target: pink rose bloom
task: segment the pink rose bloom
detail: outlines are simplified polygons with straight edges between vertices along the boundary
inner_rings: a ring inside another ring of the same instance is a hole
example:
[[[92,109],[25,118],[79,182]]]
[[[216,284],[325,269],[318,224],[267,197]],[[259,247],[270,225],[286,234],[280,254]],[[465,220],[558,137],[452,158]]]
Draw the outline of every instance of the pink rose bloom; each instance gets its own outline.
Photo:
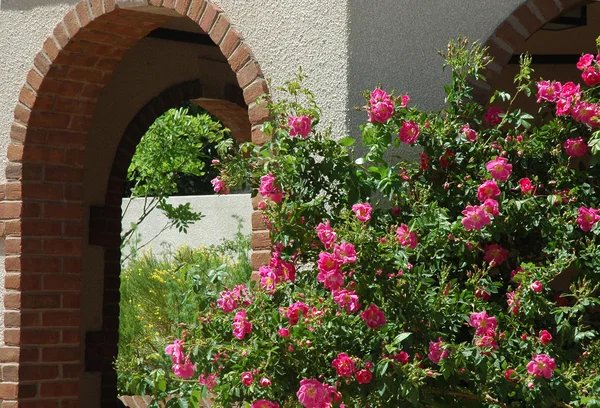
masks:
[[[488,316],[486,312],[484,311],[477,313],[472,313],[470,317],[469,324],[472,327],[476,328],[476,336],[483,336],[488,335],[493,336],[497,327],[497,322],[496,318],[492,316]]]
[[[486,199],[482,205],[481,206],[487,213],[494,216],[498,216],[499,214],[499,205],[497,201],[493,199]]]
[[[508,179],[512,171],[512,164],[509,164],[506,158],[502,157],[499,157],[494,160],[489,161],[486,165],[486,168],[491,174],[494,179],[499,181],[504,182]]]
[[[224,181],[219,177],[217,177],[211,180],[211,184],[213,185],[213,188],[216,193],[229,194],[230,190],[226,185]]]
[[[342,242],[341,244],[334,246],[334,256],[339,263],[342,264],[355,263],[357,259],[356,256],[356,251],[354,245],[346,242]]]
[[[260,281],[260,285],[267,293],[272,295],[276,290],[276,284],[278,279],[276,273],[271,267],[267,266],[261,266],[259,269],[259,274],[261,279]]]
[[[273,269],[277,277],[277,283],[282,282],[288,281],[295,282],[295,267],[293,263],[285,261],[279,258],[272,258],[270,265]]]
[[[244,339],[247,334],[251,334],[252,330],[252,323],[247,320],[246,311],[242,310],[237,312],[234,318],[233,327],[233,335],[240,340]]]
[[[306,408],[329,408],[332,401],[332,399],[329,387],[321,383],[315,379],[304,379],[300,381],[300,387],[297,392],[297,396],[301,404]]]
[[[222,309],[225,313],[229,313],[235,310],[238,306],[238,305],[234,296],[234,293],[226,290],[226,291],[221,292],[220,296],[217,302],[218,307]]]
[[[186,357],[184,364],[174,364],[172,368],[172,372],[177,376],[184,379],[188,379],[194,376],[195,370],[195,364],[191,364],[189,357]]]
[[[373,329],[382,326],[386,324],[386,319],[383,312],[374,304],[370,304],[369,308],[365,310],[361,313],[360,317],[364,320],[368,327]]]
[[[546,330],[542,330],[539,334],[539,339],[544,345],[548,345],[551,341],[552,339],[552,335]]]
[[[402,125],[398,136],[402,142],[412,145],[417,139],[419,135],[419,129],[418,125],[414,122],[410,121],[405,121]]]
[[[533,375],[538,378],[545,377],[543,378],[548,378],[552,377],[553,372],[556,368],[555,360],[545,354],[537,354],[539,355],[534,355],[532,360],[527,364],[527,368],[528,374]]]
[[[333,360],[332,365],[336,370],[338,376],[345,377],[352,377],[355,370],[355,365],[353,360],[345,353],[339,353],[336,359]]]
[[[372,208],[370,204],[366,203],[358,204],[359,203],[352,205],[352,210],[356,215],[357,219],[362,222],[366,222],[370,220],[371,216]]]
[[[557,101],[556,108],[556,114],[559,116],[563,116],[568,115],[571,111],[571,105],[573,101],[573,100],[572,96],[568,98],[562,98]]]
[[[264,197],[272,200],[273,202],[278,203],[282,201],[283,195],[279,187],[275,185],[276,178],[271,173],[261,177],[261,185],[258,190]]]
[[[293,137],[299,135],[303,138],[307,137],[311,130],[312,121],[308,116],[302,115],[303,116],[297,117],[290,116],[288,119],[288,126],[290,129],[289,135]]]
[[[490,107],[487,112],[484,116],[484,120],[492,126],[496,126],[500,124],[502,120],[499,115],[503,113],[504,113],[504,111],[498,108],[494,107]]]
[[[575,139],[569,139],[565,141],[564,146],[566,152],[568,156],[573,157],[580,157],[585,155],[588,149],[588,144],[587,146],[586,142],[580,137]]]
[[[251,408],[280,408],[279,404],[278,403],[267,400],[262,399],[256,401],[252,403]]]
[[[356,372],[355,376],[358,384],[369,384],[372,379],[372,373],[368,370],[363,369],[357,372]]]
[[[260,387],[266,387],[272,385],[271,379],[264,377],[259,380]]]
[[[485,335],[476,339],[474,343],[477,347],[482,348],[488,348],[493,350],[497,350],[498,348],[495,337],[494,337],[490,335]],[[488,354],[486,353],[481,353],[484,354]]]
[[[199,384],[207,387],[209,391],[213,389],[217,384],[216,380],[218,376],[218,374],[217,373],[213,373],[207,376],[204,373],[199,376]]]
[[[317,261],[318,268],[320,272],[327,272],[334,271],[338,270],[340,265],[337,258],[333,254],[326,252],[321,252]]]
[[[242,373],[242,375],[241,377],[243,385],[247,386],[247,387],[251,385],[253,382],[253,376],[251,372],[249,371]]]
[[[582,123],[587,124],[591,124],[592,117],[597,116],[597,108],[595,104],[587,102],[580,101],[576,102],[572,108],[572,115],[573,119]]]
[[[562,86],[560,97],[565,99],[567,98],[574,97],[575,100],[579,100],[580,90],[580,85],[576,84],[572,82],[568,82],[563,85]]]
[[[538,96],[537,102],[539,103],[543,100],[550,102],[555,102],[561,94],[561,89],[562,87],[560,82],[555,81],[549,82],[551,81],[540,81],[536,83],[538,90],[537,96]]]
[[[408,226],[406,224],[402,224],[397,230],[396,233],[398,242],[403,246],[405,246],[414,249],[418,246],[418,239],[415,233],[409,230]]]
[[[402,365],[404,365],[408,364],[409,360],[409,356],[407,352],[403,351],[401,351],[395,355],[393,359]]]
[[[455,153],[454,153],[450,150],[446,150],[443,156],[440,157],[440,165],[445,168],[449,167],[454,161]]]
[[[371,93],[371,95],[367,110],[369,118],[369,122],[373,123],[377,122],[384,123],[393,116],[394,109],[394,105],[392,101],[390,96],[384,91],[378,88]]]
[[[594,59],[594,55],[590,54],[585,54],[580,57],[580,58],[576,66],[578,70],[582,71],[587,69],[593,63]]]
[[[493,199],[501,194],[500,190],[496,182],[492,180],[487,180],[482,184],[478,187],[477,194],[478,199],[482,202],[484,202],[488,199]]]
[[[535,280],[530,286],[530,288],[533,292],[537,293],[541,293],[543,289],[543,285],[539,280]]]
[[[600,83],[600,75],[598,71],[593,66],[589,66],[585,71],[583,71],[581,76],[585,83],[589,86],[594,86]]]
[[[403,95],[401,98],[401,107],[403,108],[407,106],[407,105],[410,101],[410,99],[409,95]]]
[[[595,209],[591,208],[586,208],[582,206],[579,208],[578,215],[576,221],[581,229],[586,232],[589,232],[593,227],[600,219],[600,210]]]
[[[285,315],[289,320],[290,327],[297,324],[299,320],[300,314],[304,315],[305,317],[308,315],[309,307],[305,303],[301,302],[297,302],[287,308]]]
[[[521,178],[519,181],[520,188],[523,195],[532,194],[536,188],[531,184],[531,180],[528,178]]]
[[[278,330],[278,334],[282,337],[287,338],[290,336],[290,332],[289,329],[285,328],[281,328]]]
[[[491,264],[493,261],[495,265],[499,265],[503,263],[507,259],[508,255],[508,251],[503,248],[497,244],[492,244],[490,245],[486,244],[484,248],[485,251],[484,260]]]
[[[516,315],[519,313],[520,307],[520,300],[516,298],[515,292],[513,291],[507,293],[507,303],[509,307],[512,314]]]
[[[325,286],[325,288],[329,289],[333,291],[340,289],[344,284],[345,279],[343,274],[338,268],[337,270],[325,271],[321,271],[317,276],[317,280]]]
[[[445,349],[443,340],[439,337],[437,342],[429,342],[429,350],[428,357],[434,364],[438,364],[442,359],[446,359],[449,355],[449,350]]]
[[[185,358],[183,349],[183,345],[184,341],[176,339],[173,344],[168,345],[165,349],[165,354],[172,356],[172,364],[183,364]]]
[[[335,242],[336,238],[336,232],[331,228],[329,220],[325,223],[321,223],[314,229],[317,231],[317,235],[320,240],[323,244],[326,249],[330,249]]]
[[[461,221],[462,225],[464,226],[467,231],[474,229],[478,231],[485,226],[490,224],[491,220],[489,215],[483,207],[484,206],[474,206],[468,205],[465,210],[462,211],[462,213],[465,217]]]
[[[332,293],[335,302],[339,305],[340,309],[344,309],[348,313],[352,313],[360,310],[359,297],[354,291],[349,291],[344,289],[342,290],[337,290]]]
[[[461,131],[461,133],[465,135],[466,139],[471,142],[472,142],[476,141],[477,137],[477,135],[476,131],[470,128],[469,124],[462,126]]]
[[[427,171],[429,168],[429,164],[430,160],[426,153],[422,153],[424,152],[420,153],[420,166],[423,171]]]

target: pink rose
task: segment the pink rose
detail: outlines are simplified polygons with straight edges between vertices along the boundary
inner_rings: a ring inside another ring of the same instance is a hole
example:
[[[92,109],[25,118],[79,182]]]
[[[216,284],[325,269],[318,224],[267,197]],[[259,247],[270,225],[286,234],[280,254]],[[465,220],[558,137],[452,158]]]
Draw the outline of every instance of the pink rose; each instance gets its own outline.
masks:
[[[480,337],[475,339],[474,343],[477,347],[482,348],[494,350],[498,350],[498,346],[495,337],[491,335],[484,335]],[[485,352],[481,354],[489,355],[489,353]]]
[[[531,180],[528,178],[521,178],[519,181],[520,188],[523,195],[532,194],[536,188],[531,184]]]
[[[329,407],[332,401],[331,393],[328,386],[321,383],[315,379],[304,379],[300,381],[300,387],[297,392],[297,396],[301,404],[306,408],[325,408]]]
[[[278,330],[278,334],[282,337],[287,338],[290,336],[290,332],[289,329],[285,328],[281,328]]]
[[[334,256],[339,263],[343,265],[350,263],[355,263],[357,259],[356,256],[356,251],[354,245],[343,241],[340,245],[336,244],[334,247]]]
[[[539,280],[535,280],[530,286],[530,288],[533,292],[537,293],[541,293],[543,289],[543,285]]]
[[[289,135],[293,137],[299,135],[304,138],[306,138],[310,132],[311,128],[312,122],[310,118],[304,115],[298,117],[289,116],[288,120],[288,126],[290,129]]]
[[[267,400],[261,399],[263,400],[258,400],[252,403],[251,408],[280,408],[280,407],[278,403]]]
[[[428,356],[431,361],[435,364],[439,364],[442,359],[446,359],[449,355],[449,351],[445,348],[444,342],[440,337],[437,342],[429,342],[429,351]]]
[[[369,384],[372,379],[372,373],[368,370],[363,369],[357,372],[356,372],[355,376],[358,384]]]
[[[344,309],[348,313],[352,313],[360,310],[359,297],[354,291],[344,290],[337,290],[332,293],[335,302],[339,305],[340,309]]]
[[[538,90],[537,96],[538,96],[537,102],[539,103],[543,100],[550,102],[555,102],[560,95],[562,86],[560,82],[555,81],[549,82],[551,81],[540,81],[536,83]]]
[[[403,246],[405,246],[414,249],[418,246],[418,239],[415,233],[409,230],[408,226],[406,224],[402,224],[397,230],[396,233],[398,242]]]
[[[582,137],[573,139],[569,139],[565,141],[564,146],[566,152],[568,156],[573,157],[580,157],[585,155],[588,149],[588,146]]]
[[[360,317],[364,320],[368,327],[373,329],[382,326],[386,324],[386,319],[383,312],[374,304],[370,304],[369,308],[365,310],[361,313]]]
[[[266,198],[270,198],[273,202],[277,203],[281,202],[283,198],[283,194],[280,189],[275,183],[276,179],[271,172],[270,174],[261,177],[261,184],[258,191]]]
[[[482,202],[484,202],[488,199],[493,199],[501,194],[500,190],[496,182],[492,180],[487,180],[482,184],[478,187],[477,194],[478,199]]]
[[[426,153],[422,153],[424,152],[420,153],[420,166],[423,171],[427,171],[429,168],[429,164],[430,160]]]
[[[576,84],[572,82],[568,82],[563,85],[561,90],[560,97],[564,99],[573,97],[573,100],[579,100],[580,96],[580,85]]]
[[[589,86],[594,86],[600,83],[600,75],[599,73],[594,66],[589,66],[589,67],[584,70],[586,71],[583,71],[581,76],[585,83]]]
[[[246,335],[251,334],[252,330],[252,323],[247,320],[246,315],[246,310],[242,310],[237,312],[234,318],[233,327],[233,335],[240,340],[244,339]]]
[[[539,355],[534,355],[532,360],[527,364],[527,368],[528,374],[533,375],[538,378],[545,377],[543,378],[548,378],[552,377],[553,372],[556,368],[555,360],[545,354],[537,354]]]
[[[414,122],[410,121],[403,122],[398,136],[402,142],[412,145],[417,139],[419,135],[419,129],[418,125]]]
[[[217,380],[218,375],[217,373],[213,373],[207,376],[204,373],[199,376],[199,384],[207,387],[209,391],[213,389],[217,384],[216,380]]]
[[[352,210],[356,215],[357,219],[362,222],[366,222],[370,220],[371,216],[372,209],[371,205],[367,203],[363,203],[359,204],[357,203],[352,206]]]
[[[482,205],[480,206],[489,214],[495,216],[499,215],[499,205],[497,201],[493,199],[486,199]]]
[[[576,221],[581,229],[586,232],[590,232],[593,227],[600,219],[600,210],[595,209],[591,208],[586,208],[581,206],[578,211],[578,216]]]
[[[504,113],[504,111],[498,108],[494,107],[490,107],[487,112],[484,116],[484,120],[492,126],[496,126],[500,124],[502,120],[499,115]]]
[[[247,386],[247,387],[251,385],[253,382],[253,376],[251,372],[249,371],[242,373],[242,377],[241,375],[243,385]]]
[[[238,306],[234,296],[233,292],[227,291],[228,290],[221,292],[220,296],[217,302],[218,307],[222,309],[225,313],[229,313],[235,310]]]
[[[491,160],[486,164],[486,168],[491,174],[494,179],[503,182],[507,181],[512,171],[512,164],[509,164],[506,158],[502,157],[497,157],[495,160]]]
[[[594,116],[597,116],[597,106],[592,103],[580,101],[577,101],[572,108],[572,115],[573,119],[582,123],[590,125],[591,121]]]
[[[195,364],[191,364],[190,360],[188,355],[182,364],[174,364],[172,368],[172,372],[177,376],[184,379],[188,379],[194,376],[195,370]]]
[[[493,336],[497,327],[497,322],[496,318],[492,316],[488,316],[486,312],[483,311],[478,313],[472,313],[470,317],[469,324],[472,327],[476,328],[476,335],[479,336],[487,336],[485,335]]]
[[[223,179],[219,177],[217,177],[211,180],[211,184],[213,185],[213,188],[216,193],[229,194],[230,190],[226,185]]]
[[[353,360],[345,353],[339,353],[336,359],[333,360],[332,365],[336,370],[338,376],[345,377],[352,377],[355,370],[355,365]]]
[[[552,335],[546,330],[542,330],[539,334],[539,339],[544,345],[548,345],[551,341],[552,339]]]
[[[461,131],[461,133],[465,135],[467,141],[472,142],[476,141],[477,137],[477,135],[476,131],[470,128],[469,124],[462,126]]]
[[[394,108],[394,104],[391,100],[391,97],[384,91],[378,88],[371,93],[370,101],[367,106],[367,110],[369,118],[369,122],[373,123],[377,122],[384,123],[393,116]]]
[[[265,377],[262,377],[259,381],[260,386],[263,387],[267,387],[271,385],[272,385],[272,383],[270,379]]]
[[[507,303],[509,307],[512,314],[516,315],[519,313],[520,307],[520,301],[516,296],[515,292],[514,291],[506,293],[507,299]]]
[[[492,244],[490,245],[486,244],[484,248],[485,254],[483,259],[487,262],[491,264],[493,262],[495,266],[502,264],[507,259],[508,255],[508,251],[503,248],[497,244]]]
[[[333,254],[326,252],[322,252],[319,254],[319,258],[317,262],[318,268],[320,272],[324,273],[334,271],[338,271],[340,264],[337,258]]]
[[[308,316],[309,308],[305,303],[301,302],[296,302],[286,309],[285,315],[289,320],[290,327],[297,324],[299,320],[301,313],[304,317]]]
[[[321,223],[314,229],[317,231],[317,235],[320,240],[323,244],[326,249],[330,249],[335,242],[336,238],[336,232],[331,228],[329,220],[325,224]]]
[[[491,220],[489,215],[487,211],[481,206],[474,206],[468,205],[465,210],[462,211],[462,213],[465,217],[461,221],[462,225],[464,226],[467,231],[474,229],[478,231],[485,226],[490,224]]]
[[[173,344],[168,345],[165,349],[165,354],[172,356],[172,364],[183,364],[185,357],[184,353],[183,346],[184,341],[176,339]]]
[[[261,279],[260,282],[260,286],[269,294],[274,294],[276,290],[276,286],[278,278],[274,270],[269,266],[261,266],[259,269],[259,275]]]
[[[585,54],[580,57],[580,58],[577,64],[576,65],[577,69],[582,71],[587,69],[593,63],[594,59],[594,55],[590,54]]]
[[[402,365],[404,365],[408,364],[409,360],[409,356],[407,352],[403,351],[401,351],[394,356],[393,359]]]
[[[403,95],[401,98],[401,107],[403,108],[407,106],[407,105],[410,101],[410,99],[409,95]]]

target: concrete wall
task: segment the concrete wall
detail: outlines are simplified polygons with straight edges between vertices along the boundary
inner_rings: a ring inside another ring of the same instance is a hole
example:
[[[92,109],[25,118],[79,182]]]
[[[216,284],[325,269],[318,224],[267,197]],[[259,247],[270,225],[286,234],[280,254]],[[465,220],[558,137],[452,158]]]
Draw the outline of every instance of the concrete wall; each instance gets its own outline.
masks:
[[[157,238],[144,247],[143,251],[150,250],[154,253],[162,253],[171,249],[175,249],[183,245],[194,247],[205,245],[219,245],[223,239],[232,239],[238,231],[237,227],[241,225],[241,232],[246,235],[251,234],[251,215],[253,211],[249,194],[232,194],[224,196],[186,196],[169,198],[168,202],[174,205],[184,204],[189,202],[194,210],[201,213],[203,217],[189,228],[187,234],[178,232],[176,228],[171,228],[161,233],[168,220],[159,210],[154,211],[137,227],[140,234],[140,243],[145,244],[159,234]],[[131,203],[124,215],[122,223],[123,230],[129,229],[131,223],[137,221],[143,210],[143,199],[134,199]],[[129,248],[124,248],[123,254],[127,256],[130,252]],[[123,209],[127,207],[129,200],[125,199],[123,203]]]

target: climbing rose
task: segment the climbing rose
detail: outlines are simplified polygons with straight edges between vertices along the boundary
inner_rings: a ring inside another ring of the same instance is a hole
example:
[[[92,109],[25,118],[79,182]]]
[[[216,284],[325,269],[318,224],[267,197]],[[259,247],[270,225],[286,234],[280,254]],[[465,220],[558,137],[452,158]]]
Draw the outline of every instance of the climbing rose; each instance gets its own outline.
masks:
[[[287,309],[285,315],[289,320],[290,327],[297,324],[299,320],[300,314],[304,315],[305,317],[308,315],[309,307],[305,303],[301,302],[296,302]]]
[[[580,57],[580,58],[577,64],[576,65],[577,69],[581,70],[582,71],[586,69],[593,63],[594,59],[594,55],[590,54],[585,54]]]
[[[278,203],[282,201],[283,195],[279,187],[275,185],[276,177],[271,173],[261,177],[261,184],[258,191],[266,198],[270,198],[273,202]]]
[[[488,214],[495,216],[499,215],[499,205],[497,201],[493,199],[486,199],[481,206]]]
[[[485,251],[484,260],[492,265],[492,261],[496,266],[502,264],[507,259],[508,255],[508,251],[503,248],[497,244],[487,244],[483,247]]]
[[[358,220],[362,222],[366,222],[370,220],[371,216],[372,208],[370,204],[366,203],[358,204],[358,203],[353,205],[352,209],[354,213],[355,213]]]
[[[222,309],[225,313],[229,313],[235,310],[238,306],[234,296],[233,292],[227,290],[222,292],[221,292],[220,296],[217,302],[218,307]]]
[[[412,145],[417,139],[419,135],[419,129],[418,125],[414,122],[410,121],[405,121],[402,125],[398,136],[402,142]]]
[[[363,311],[360,316],[365,322],[369,328],[376,328],[382,326],[386,324],[386,319],[383,312],[374,304],[370,304],[369,308]]]
[[[461,133],[465,135],[466,139],[471,142],[472,142],[476,141],[477,137],[477,135],[476,131],[470,128],[469,124],[465,125],[461,128]]]
[[[504,374],[505,379],[508,381],[512,381],[516,379],[518,375],[514,369],[507,369]]]
[[[246,315],[246,310],[242,310],[237,312],[234,318],[233,327],[233,335],[237,338],[241,340],[248,334],[251,334],[252,330],[252,323],[247,320]]]
[[[383,123],[387,122],[388,119],[391,118],[394,110],[394,105],[392,101],[390,96],[384,91],[378,88],[372,92],[367,110],[369,118],[369,122],[374,123],[376,122]]]
[[[224,181],[219,177],[217,177],[211,180],[211,184],[213,185],[213,188],[216,193],[229,194],[230,190],[226,185]]]
[[[251,385],[253,382],[253,376],[251,372],[249,371],[242,373],[242,377],[241,375],[243,385],[247,386],[247,387]]]
[[[470,317],[469,324],[472,327],[476,328],[476,335],[478,336],[493,335],[497,327],[497,321],[495,317],[487,315],[486,310],[478,313],[472,313]]]
[[[580,157],[585,155],[588,149],[588,146],[583,139],[580,137],[575,139],[569,139],[565,141],[564,146],[566,152],[568,156],[573,157]]]
[[[272,385],[271,379],[264,377],[259,380],[260,387],[266,387]]]
[[[440,337],[437,342],[429,342],[429,351],[428,356],[431,361],[435,364],[439,364],[440,360],[445,359],[449,356],[450,352],[443,347],[444,343],[442,339]]]
[[[488,199],[492,199],[500,195],[501,193],[496,182],[492,180],[487,180],[482,184],[478,187],[477,194],[478,199],[482,202],[484,202]]]
[[[590,66],[584,70],[586,71],[583,71],[581,76],[585,83],[589,86],[594,86],[600,83],[600,73],[597,71],[595,67],[591,66]]]
[[[290,336],[290,332],[289,329],[285,328],[281,328],[278,330],[278,334],[282,337],[287,338]]]
[[[544,345],[548,345],[551,341],[552,339],[552,335],[546,330],[542,330],[539,334],[539,339]]]
[[[409,360],[409,356],[407,352],[403,351],[401,351],[394,356],[394,359],[402,365],[406,365],[407,364]]]
[[[423,171],[427,171],[429,168],[429,164],[430,160],[426,153],[422,153],[424,152],[420,153],[420,166]]]
[[[354,263],[356,262],[356,251],[354,245],[343,241],[340,245],[336,244],[334,247],[334,256],[337,261],[341,264]]]
[[[507,293],[507,303],[510,308],[510,312],[515,315],[519,313],[520,307],[520,301],[519,299],[515,299],[515,292],[513,291]]]
[[[329,220],[325,223],[321,223],[314,229],[317,231],[317,235],[320,240],[323,244],[326,249],[329,249],[335,243],[336,237],[336,232],[331,228]]]
[[[312,123],[310,118],[304,115],[298,117],[290,116],[288,119],[288,125],[290,128],[290,133],[289,131],[290,136],[294,137],[298,135],[304,138],[306,138],[310,132]]]
[[[217,373],[213,373],[207,376],[205,374],[201,374],[199,377],[199,384],[207,387],[209,391],[217,385],[216,380],[218,375]]]
[[[415,233],[409,230],[408,226],[406,224],[403,224],[397,229],[396,233],[398,241],[401,245],[414,249],[416,248],[418,243],[418,239]]]
[[[523,195],[530,194],[535,190],[535,188],[532,184],[530,179],[528,178],[521,178],[519,181],[520,188]]]
[[[333,360],[332,365],[336,370],[337,374],[342,377],[351,377],[355,370],[355,365],[353,360],[345,353],[339,353],[336,359]]]
[[[184,357],[183,345],[184,341],[176,339],[173,344],[168,345],[165,349],[165,354],[172,356],[172,364],[183,364],[185,356]]]
[[[297,393],[298,400],[304,405],[305,408],[328,408],[332,401],[332,396],[331,398],[329,387],[321,383],[315,379],[304,379],[300,381],[300,387]]]
[[[572,116],[574,120],[579,121],[585,124],[590,124],[591,126],[591,121],[594,116],[597,116],[597,106],[592,103],[581,101],[577,101],[574,105],[572,109]]]
[[[260,281],[260,285],[268,294],[272,295],[276,290],[277,276],[273,269],[269,266],[261,266],[259,269],[259,274],[261,279]]]
[[[490,348],[493,350],[497,350],[498,346],[495,337],[494,337],[490,335],[485,335],[476,339],[474,342],[475,345],[480,348]],[[483,353],[481,354],[489,355],[489,353]]]
[[[262,399],[263,400],[258,400],[252,403],[251,408],[279,408],[279,404],[278,403]]]
[[[363,369],[357,372],[356,372],[355,376],[358,383],[359,384],[369,384],[372,379],[372,373],[368,370]]]
[[[478,231],[485,226],[490,224],[491,222],[488,212],[481,206],[474,206],[468,205],[465,210],[462,211],[462,213],[465,217],[461,221],[462,224],[468,232],[473,229],[478,230]]]
[[[407,106],[407,105],[410,101],[410,99],[409,95],[403,95],[401,98],[401,107],[403,108]]]
[[[549,82],[551,81],[540,81],[536,83],[538,90],[537,97],[538,97],[537,101],[538,103],[544,100],[550,102],[555,102],[560,95],[562,86],[560,82],[555,81]]]
[[[543,288],[543,286],[541,282],[537,280],[531,284],[530,287],[533,292],[538,293],[542,292]]]
[[[533,375],[538,378],[544,377],[548,378],[552,377],[553,372],[556,368],[555,360],[545,354],[539,354],[533,356],[532,360],[527,364],[527,368],[528,374]]]
[[[340,309],[344,309],[348,313],[357,312],[360,308],[359,297],[354,291],[350,291],[343,289],[341,290],[337,290],[332,293],[335,302],[339,305]]]
[[[486,169],[491,173],[492,177],[496,180],[503,182],[507,181],[512,171],[512,164],[509,164],[506,158],[499,157],[494,160],[489,161],[486,165]]]
[[[503,113],[504,113],[504,111],[498,108],[494,107],[490,107],[487,112],[484,116],[485,121],[489,123],[492,126],[496,126],[502,122],[502,120],[499,115]]]
[[[600,219],[600,209],[586,208],[581,206],[578,211],[578,216],[576,221],[581,229],[586,232],[589,232],[593,227]]]

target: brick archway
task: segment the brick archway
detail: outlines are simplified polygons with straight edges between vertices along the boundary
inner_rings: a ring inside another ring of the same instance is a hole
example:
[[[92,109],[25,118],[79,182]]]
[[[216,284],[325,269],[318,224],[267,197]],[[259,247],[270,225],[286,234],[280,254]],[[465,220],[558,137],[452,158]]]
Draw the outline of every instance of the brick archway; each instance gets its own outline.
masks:
[[[528,39],[530,37],[547,23],[552,21],[571,9],[589,3],[587,0],[529,0],[513,11],[511,15],[497,27],[485,44],[489,49],[489,54],[493,57],[494,61],[490,64],[486,73],[488,85],[493,88],[501,74],[503,69],[508,63],[510,59]]]
[[[240,130],[257,142],[263,139],[258,126],[269,114],[255,99],[268,89],[259,65],[241,36],[219,7],[207,0],[149,0],[147,5],[130,9],[121,8],[116,0],[85,0],[77,4],[57,26],[34,59],[34,64],[21,91],[12,127],[6,171],[7,184],[0,188],[0,231],[5,237],[5,345],[0,348],[0,400],[3,408],[44,407],[78,407],[80,399],[80,381],[86,361],[88,368],[102,370],[115,354],[116,334],[108,330],[88,337],[87,359],[81,331],[83,256],[88,209],[84,205],[83,175],[86,170],[84,157],[87,136],[101,91],[127,51],[150,32],[165,23],[170,15],[186,16],[197,24],[220,49],[236,76],[246,104],[246,127]],[[90,243],[105,246],[104,327],[115,327],[118,306],[118,260],[113,253],[119,244],[111,225],[102,223],[119,187],[119,173],[135,147],[135,135],[124,138],[110,176],[106,207],[90,210]],[[114,381],[109,377],[103,384],[101,407],[110,407],[116,403]],[[222,103],[206,99],[207,109],[228,109]],[[106,342],[96,355],[92,346]],[[263,254],[257,253],[255,259],[262,259]]]

